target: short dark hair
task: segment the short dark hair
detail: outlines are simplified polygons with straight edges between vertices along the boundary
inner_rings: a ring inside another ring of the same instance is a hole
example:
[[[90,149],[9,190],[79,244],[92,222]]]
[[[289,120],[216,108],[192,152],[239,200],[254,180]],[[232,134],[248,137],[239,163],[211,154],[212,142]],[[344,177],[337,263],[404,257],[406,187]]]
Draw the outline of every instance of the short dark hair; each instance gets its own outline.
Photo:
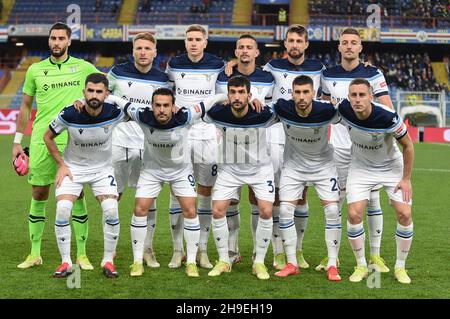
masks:
[[[307,29],[303,26],[299,24],[294,24],[290,26],[289,26],[284,37],[287,38],[289,33],[296,33],[301,36],[304,36],[306,42],[308,42],[308,34]]]
[[[166,88],[159,88],[155,90],[152,95],[152,102],[154,101],[154,97],[157,95],[171,96],[172,98],[172,104],[176,103],[175,102],[175,98],[173,93],[170,89]]]
[[[304,75],[299,75],[301,76],[297,76],[293,81],[292,86],[297,85],[303,85],[308,84],[312,86],[314,89],[314,83],[311,77]]]
[[[360,39],[361,37],[357,29],[353,28],[347,28],[342,31],[341,36],[345,34],[357,35]]]
[[[88,82],[96,84],[101,83],[103,83],[108,90],[109,82],[106,76],[102,73],[90,73],[86,78],[85,82],[85,86],[86,86]]]
[[[66,24],[61,22],[56,22],[58,23],[53,24],[50,29],[49,32],[49,37],[53,30],[66,30],[67,35],[70,40],[72,31],[70,27]]]
[[[240,36],[237,41],[238,41],[242,39],[250,39],[254,41],[255,41],[257,47],[258,45],[257,41],[255,37],[249,34],[244,34]]]
[[[361,78],[356,78],[351,81],[349,86],[356,85],[364,85],[368,87],[369,89],[370,90],[371,90],[371,86],[369,81],[367,79]]]
[[[234,76],[228,80],[227,87],[228,90],[230,87],[231,86],[236,87],[240,87],[245,86],[247,90],[247,93],[250,93],[251,86],[250,82],[246,77],[240,75]]]

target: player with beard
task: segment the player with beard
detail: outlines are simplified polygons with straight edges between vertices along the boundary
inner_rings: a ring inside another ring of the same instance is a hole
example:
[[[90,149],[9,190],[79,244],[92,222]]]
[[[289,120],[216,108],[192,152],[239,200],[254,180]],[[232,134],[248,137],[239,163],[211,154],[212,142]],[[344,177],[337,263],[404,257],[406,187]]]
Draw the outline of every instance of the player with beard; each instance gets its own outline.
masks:
[[[101,205],[105,222],[103,227],[104,235],[104,253],[102,261],[103,273],[109,278],[114,278],[118,276],[113,259],[119,235],[120,228],[118,212],[118,194],[112,164],[112,133],[115,126],[128,118],[116,105],[104,102],[108,94],[108,81],[105,75],[100,73],[93,73],[87,77],[83,93],[86,101],[86,105],[83,111],[79,112],[73,105],[64,108],[51,123],[44,136],[45,143],[50,154],[55,161],[58,168],[55,183],[56,206],[55,231],[58,246],[62,260],[61,264],[54,273],[54,277],[60,278],[68,276],[72,271],[72,262],[70,254],[71,236],[71,230],[69,222],[73,204],[82,191],[84,185],[89,185]],[[54,139],[64,131],[68,131],[68,142],[62,157]]]
[[[139,33],[133,40],[133,53],[134,61],[115,65],[108,74],[109,86],[111,93],[143,107],[151,105],[152,94],[158,88],[168,86],[168,78],[166,74],[154,67],[153,62],[157,54],[156,40],[151,33]],[[138,124],[133,121],[118,124],[113,133],[113,146],[112,150],[114,171],[116,176],[119,195],[119,200],[127,185],[131,187],[136,187],[142,165],[142,159],[144,151],[144,134]],[[148,267],[156,268],[160,266],[156,259],[153,248],[153,240],[156,224],[156,202],[154,202],[147,215],[148,220],[147,236],[145,242],[144,259]]]
[[[275,79],[275,86],[273,92],[273,102],[281,98],[288,100],[292,98],[292,83],[295,78],[302,75],[307,75],[313,80],[316,97],[319,91],[321,74],[325,68],[320,61],[306,58],[305,52],[309,45],[307,31],[305,27],[293,24],[287,29],[284,44],[288,55],[287,58],[273,59],[264,66],[263,70],[270,72]],[[297,232],[297,260],[300,268],[308,268],[309,266],[303,255],[303,240],[308,221],[309,207],[306,198],[307,187],[305,187],[301,200],[297,203],[294,214],[295,227]],[[282,124],[280,123],[267,129],[267,139],[269,143],[276,144],[271,146],[272,153],[278,148],[280,153],[283,153],[285,142],[285,136]],[[282,269],[285,265],[285,258],[284,254],[278,254],[274,263],[278,269]],[[275,182],[278,187],[281,169],[284,163],[279,163],[279,169],[275,174]]]
[[[82,59],[74,58],[68,54],[68,48],[71,44],[71,29],[66,24],[56,23],[50,28],[48,42],[50,50],[50,57],[37,63],[32,64],[27,71],[23,91],[23,97],[17,121],[17,126],[12,153],[13,162],[19,155],[22,159],[26,156],[22,147],[21,142],[32,108],[34,97],[36,97],[37,107],[36,118],[33,125],[30,146],[30,157],[28,181],[32,186],[31,206],[29,212],[29,233],[31,244],[31,252],[23,263],[18,264],[18,268],[28,268],[42,264],[41,251],[41,240],[45,224],[45,210],[49,195],[50,185],[54,182],[57,166],[48,152],[43,140],[43,136],[49,124],[65,106],[69,105],[82,94],[86,77],[90,74],[98,71],[93,65]],[[94,269],[86,255],[86,242],[88,235],[88,220],[83,192],[73,204],[72,218],[77,246],[77,262],[82,269],[89,270]],[[54,140],[60,152],[64,151],[67,141],[67,133],[62,133]]]

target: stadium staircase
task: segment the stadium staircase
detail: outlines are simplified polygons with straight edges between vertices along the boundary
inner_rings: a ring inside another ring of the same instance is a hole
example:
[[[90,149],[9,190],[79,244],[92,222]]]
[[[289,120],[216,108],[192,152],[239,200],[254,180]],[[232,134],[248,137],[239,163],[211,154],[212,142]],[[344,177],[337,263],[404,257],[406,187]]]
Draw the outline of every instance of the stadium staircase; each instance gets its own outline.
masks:
[[[289,18],[290,24],[298,24],[305,25],[305,26],[309,24],[308,3],[308,0],[291,0],[290,3],[290,9]]]
[[[1,17],[0,15],[0,25],[2,25],[6,24],[7,21],[10,13],[15,3],[15,0],[2,0],[3,4],[3,12]]]
[[[129,25],[133,24],[137,10],[139,2],[139,0],[124,0],[121,7],[120,14],[118,20],[118,24],[123,25]]]
[[[449,76],[445,68],[445,64],[442,62],[432,62],[431,64],[433,72],[437,82],[445,86],[449,89],[450,89],[450,84],[448,78]]]
[[[21,89],[26,75],[26,71],[31,64],[40,61],[42,57],[26,57],[20,64],[16,70],[11,71],[11,78],[2,93],[3,98],[2,101],[2,105],[11,108],[19,108],[22,94],[22,90]]]
[[[234,6],[232,20],[232,24],[235,25],[251,25],[252,23],[252,19],[253,1],[251,0],[238,0],[240,1],[235,1]]]

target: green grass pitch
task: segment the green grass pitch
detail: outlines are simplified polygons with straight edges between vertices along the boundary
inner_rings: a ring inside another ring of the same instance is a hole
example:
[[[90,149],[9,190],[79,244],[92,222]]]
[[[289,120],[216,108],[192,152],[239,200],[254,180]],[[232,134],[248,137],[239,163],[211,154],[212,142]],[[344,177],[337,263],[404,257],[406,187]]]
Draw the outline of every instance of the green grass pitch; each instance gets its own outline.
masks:
[[[260,281],[251,274],[251,239],[249,206],[244,199],[241,205],[241,227],[240,244],[244,262],[233,267],[232,273],[213,278],[207,276],[207,270],[200,269],[200,278],[187,278],[183,268],[171,269],[167,268],[172,252],[168,208],[168,191],[166,187],[158,200],[158,215],[154,246],[161,267],[157,269],[147,268],[142,278],[130,278],[129,272],[132,256],[129,227],[134,200],[134,190],[127,190],[120,204],[121,236],[118,245],[116,263],[120,276],[116,279],[108,279],[103,276],[99,265],[103,249],[100,207],[88,188],[87,193],[90,228],[87,250],[89,256],[95,267],[94,271],[81,271],[81,289],[68,289],[65,279],[54,279],[51,275],[60,262],[54,232],[55,202],[52,192],[47,208],[47,220],[42,246],[43,265],[22,271],[16,267],[29,253],[28,227],[27,223],[31,189],[25,178],[16,176],[11,167],[11,136],[0,136],[1,154],[0,209],[0,246],[0,298],[172,298],[208,298],[229,299],[264,298],[273,299],[334,298],[450,298],[449,270],[448,266],[450,225],[449,213],[450,145],[434,144],[416,144],[413,178],[414,200],[413,204],[414,238],[407,265],[412,281],[412,285],[402,285],[395,281],[392,271],[395,260],[395,217],[383,191],[382,203],[384,214],[384,229],[382,245],[382,255],[391,269],[390,273],[381,275],[380,288],[369,289],[366,282],[354,284],[347,280],[356,264],[346,236],[346,226],[343,227],[343,236],[340,254],[342,282],[336,283],[326,281],[324,273],[315,272],[314,268],[326,253],[324,238],[324,222],[323,213],[314,191],[309,192],[310,214],[309,224],[304,241],[304,253],[311,269],[303,270],[299,276],[280,278],[273,276],[268,281]],[[214,243],[211,236],[208,249],[211,261],[218,259]],[[266,265],[270,266],[272,261],[271,246],[266,259]],[[75,261],[75,244],[72,240],[72,255]],[[346,211],[342,219],[345,226]],[[366,254],[368,251],[368,240],[366,240]],[[269,267],[271,275],[275,272]]]

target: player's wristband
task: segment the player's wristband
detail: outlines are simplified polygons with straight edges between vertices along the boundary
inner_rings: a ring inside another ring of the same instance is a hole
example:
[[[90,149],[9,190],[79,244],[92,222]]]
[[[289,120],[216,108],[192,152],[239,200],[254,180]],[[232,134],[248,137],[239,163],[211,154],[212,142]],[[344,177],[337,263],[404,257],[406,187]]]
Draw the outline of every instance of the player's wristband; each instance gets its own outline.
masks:
[[[16,144],[20,144],[23,137],[23,133],[17,132],[15,133],[14,142]]]

